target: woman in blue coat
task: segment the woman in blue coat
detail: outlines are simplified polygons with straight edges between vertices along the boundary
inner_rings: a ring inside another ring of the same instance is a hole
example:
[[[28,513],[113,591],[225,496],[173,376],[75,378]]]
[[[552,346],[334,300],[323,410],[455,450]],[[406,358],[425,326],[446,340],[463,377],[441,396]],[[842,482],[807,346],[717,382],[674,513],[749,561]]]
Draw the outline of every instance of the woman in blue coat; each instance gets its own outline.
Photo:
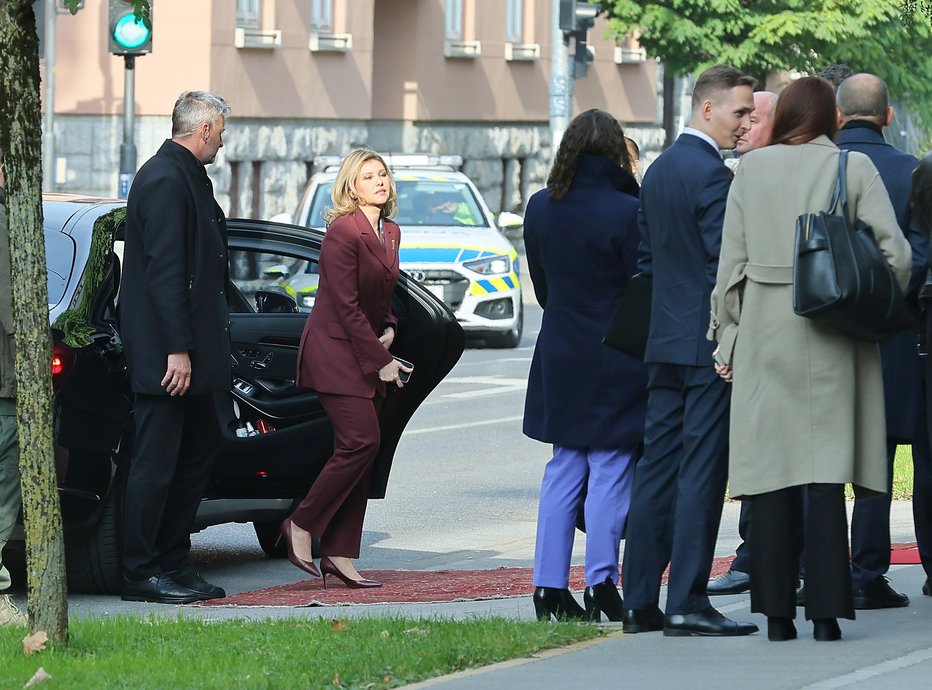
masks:
[[[602,611],[612,620],[622,620],[622,601],[617,589],[619,548],[630,501],[636,452],[643,436],[646,405],[646,370],[642,362],[601,344],[630,276],[636,273],[637,249],[640,238],[636,220],[638,186],[632,175],[622,129],[612,115],[593,108],[575,117],[565,132],[545,189],[533,194],[527,206],[524,235],[528,265],[536,296],[544,311],[529,377],[524,419],[525,435],[553,445],[553,457],[545,468],[540,497],[534,573],[534,604],[539,619],[599,618]],[[585,612],[568,591],[569,570],[577,510],[583,500],[587,534]]]

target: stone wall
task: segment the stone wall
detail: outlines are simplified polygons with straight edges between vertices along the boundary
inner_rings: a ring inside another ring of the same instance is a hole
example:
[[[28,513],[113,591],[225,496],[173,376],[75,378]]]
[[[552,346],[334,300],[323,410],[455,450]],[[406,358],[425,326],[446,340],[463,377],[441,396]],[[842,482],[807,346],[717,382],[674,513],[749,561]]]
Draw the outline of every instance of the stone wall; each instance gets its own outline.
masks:
[[[315,155],[340,154],[364,144],[383,152],[425,152],[462,155],[464,162],[463,171],[474,181],[493,212],[507,210],[521,213],[529,195],[545,184],[551,152],[548,123],[407,123],[380,121],[243,120],[233,117],[228,124],[224,147],[209,171],[219,203],[231,216],[267,218],[283,212],[293,213],[309,176]],[[56,169],[54,191],[115,197],[118,189],[119,154],[123,123],[121,117],[58,115],[55,121]],[[169,117],[137,117],[136,121],[137,167],[142,165],[171,133]],[[660,153],[664,134],[658,126],[630,126],[624,131],[639,143],[644,167]]]

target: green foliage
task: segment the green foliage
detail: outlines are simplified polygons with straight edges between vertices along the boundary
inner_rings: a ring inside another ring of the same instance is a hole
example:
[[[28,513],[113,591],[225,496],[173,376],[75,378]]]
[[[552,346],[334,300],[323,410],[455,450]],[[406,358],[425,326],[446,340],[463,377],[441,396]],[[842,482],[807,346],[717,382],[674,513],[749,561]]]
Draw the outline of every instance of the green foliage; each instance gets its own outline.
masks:
[[[921,117],[927,128],[932,122],[932,0],[668,0],[664,1],[616,0],[602,3],[609,8],[612,29],[620,34],[641,32],[640,43],[651,57],[659,58],[675,74],[695,73],[714,63],[728,63],[762,80],[770,71],[793,70],[812,75],[831,64],[845,63],[854,70],[875,73],[886,81],[894,99],[904,102]]]
[[[152,29],[151,20],[151,8],[149,0],[133,0],[134,9],[134,13],[137,19],[143,22],[146,27]],[[64,6],[70,11],[72,15],[76,14],[79,8],[80,0],[63,0]]]
[[[422,679],[524,656],[600,635],[599,629],[591,624],[519,622],[494,617],[459,622],[440,619],[366,618],[339,620],[298,618],[254,621],[232,620],[222,622],[181,618],[175,620],[153,617],[143,620],[124,618],[74,621],[70,648],[48,650],[31,657],[22,656],[22,630],[0,628],[0,655],[4,659],[0,688],[22,688],[40,666],[53,677],[47,686],[58,689],[113,688],[283,688],[394,688]]]

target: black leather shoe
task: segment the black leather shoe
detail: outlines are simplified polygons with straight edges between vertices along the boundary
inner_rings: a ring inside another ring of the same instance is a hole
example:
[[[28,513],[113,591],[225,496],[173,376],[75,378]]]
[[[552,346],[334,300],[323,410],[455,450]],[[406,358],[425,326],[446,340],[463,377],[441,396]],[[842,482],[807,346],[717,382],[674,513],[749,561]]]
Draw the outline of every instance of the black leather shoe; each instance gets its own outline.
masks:
[[[750,590],[750,575],[741,571],[733,570],[729,571],[715,579],[709,581],[706,590],[708,595],[717,595],[738,594]]]
[[[703,611],[689,614],[669,614],[665,615],[663,632],[665,636],[739,636],[752,634],[759,630],[758,626],[752,623],[737,622],[729,619],[711,607]]]
[[[813,638],[818,641],[836,641],[841,639],[841,631],[836,618],[817,618],[813,620]]]
[[[662,630],[664,626],[664,614],[657,606],[653,609],[643,610],[625,609],[622,620],[623,624],[623,633],[630,634],[658,631]]]
[[[568,589],[536,587],[533,598],[537,620],[550,620],[551,616],[558,621],[581,620],[586,620],[586,612],[576,601]]]
[[[178,584],[198,594],[202,600],[207,600],[220,598],[224,598],[226,594],[224,589],[208,582],[201,576],[193,565],[189,565],[183,568],[164,573],[169,576]]]
[[[624,610],[623,601],[615,583],[612,582],[611,578],[607,577],[604,583],[587,587],[584,593],[584,603],[587,616],[590,620],[601,621],[601,612],[603,612],[610,621],[619,622],[623,620]]]
[[[122,598],[125,601],[135,601],[170,604],[182,604],[191,603],[202,599],[201,595],[175,582],[169,575],[162,573],[143,580],[133,580],[123,576]]]
[[[797,639],[797,632],[792,618],[786,617],[768,617],[768,640],[773,641],[785,641]]]
[[[928,596],[932,596],[932,577],[927,577],[926,581],[922,587],[922,594]]]
[[[909,597],[905,594],[899,593],[892,589],[886,577],[880,577],[866,586],[853,591],[854,608],[858,610],[873,609],[896,608],[909,606]]]

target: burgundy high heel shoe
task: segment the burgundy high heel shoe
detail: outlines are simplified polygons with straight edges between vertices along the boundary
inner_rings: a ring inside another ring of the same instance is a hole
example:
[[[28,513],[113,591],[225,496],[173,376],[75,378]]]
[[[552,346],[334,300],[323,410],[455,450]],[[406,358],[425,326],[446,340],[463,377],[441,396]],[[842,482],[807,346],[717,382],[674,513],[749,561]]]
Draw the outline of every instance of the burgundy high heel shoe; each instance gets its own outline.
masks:
[[[349,588],[353,589],[381,587],[382,583],[377,581],[363,578],[356,580],[350,578],[341,572],[329,557],[325,556],[320,559],[320,568],[322,575],[324,587],[326,588],[326,575],[333,575],[337,577]]]
[[[281,527],[281,538],[284,538],[289,560],[293,565],[315,577],[322,577],[321,573],[312,561],[306,561],[297,556],[294,551],[292,536],[292,522],[290,518],[282,522]]]

